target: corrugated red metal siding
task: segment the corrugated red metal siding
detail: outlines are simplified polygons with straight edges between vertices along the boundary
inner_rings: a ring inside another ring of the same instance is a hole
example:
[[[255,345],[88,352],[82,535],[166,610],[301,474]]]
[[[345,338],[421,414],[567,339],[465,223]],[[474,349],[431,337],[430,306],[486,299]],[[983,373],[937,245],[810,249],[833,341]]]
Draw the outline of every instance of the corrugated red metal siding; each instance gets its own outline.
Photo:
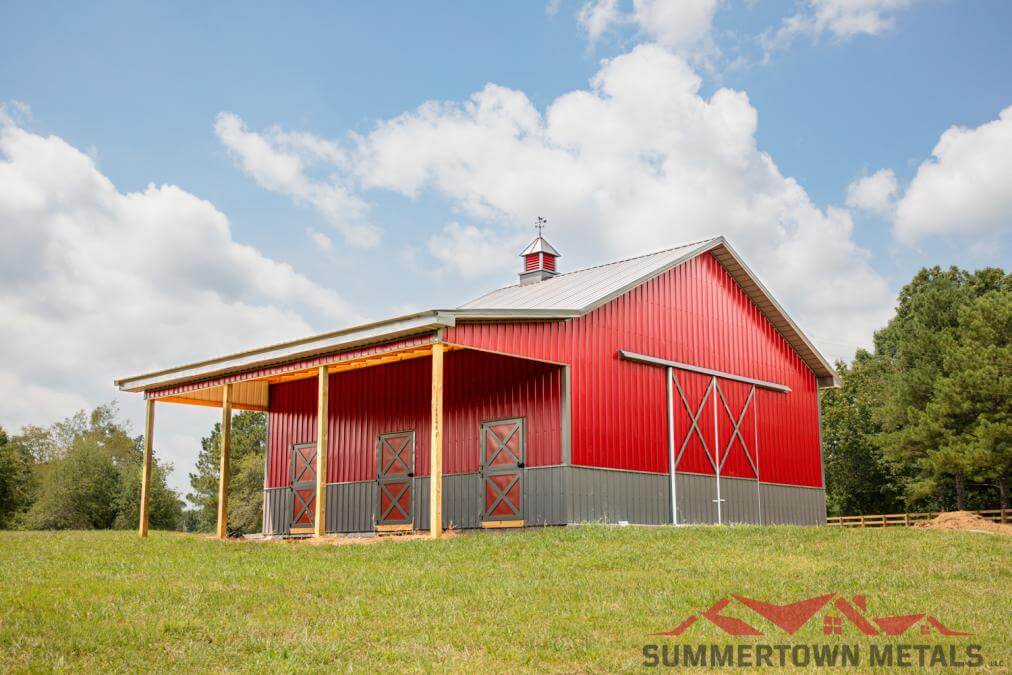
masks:
[[[755,405],[761,480],[794,485],[822,486],[818,434],[818,396],[815,376],[714,258],[704,254],[640,286],[583,317],[564,321],[517,323],[461,323],[445,332],[447,341],[495,351],[572,364],[572,461],[577,464],[663,473],[667,471],[666,398],[663,369],[618,360],[617,351],[622,349],[787,385],[793,390],[789,395],[758,390]],[[712,473],[712,469],[700,467],[700,472]],[[736,474],[743,467],[731,465]]]
[[[561,379],[559,366],[467,350],[447,353],[444,376],[444,473],[474,472],[479,469],[479,425],[482,421],[523,416],[527,419],[528,465],[535,466],[561,463]],[[415,430],[416,475],[428,475],[429,460],[431,359],[422,358],[332,375],[330,379],[328,483],[375,479],[376,440],[380,433]],[[289,485],[289,457],[292,444],[316,441],[316,382],[312,379],[270,386],[270,450],[268,488]]]

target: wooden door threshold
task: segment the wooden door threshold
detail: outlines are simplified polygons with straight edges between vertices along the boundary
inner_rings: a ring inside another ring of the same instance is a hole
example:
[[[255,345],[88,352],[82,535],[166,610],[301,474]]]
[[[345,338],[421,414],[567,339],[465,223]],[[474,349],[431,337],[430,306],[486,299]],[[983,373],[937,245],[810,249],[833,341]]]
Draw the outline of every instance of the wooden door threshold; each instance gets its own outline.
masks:
[[[376,532],[381,534],[388,533],[398,533],[409,532],[413,530],[413,525],[409,523],[403,524],[382,524],[376,525]]]
[[[523,520],[504,520],[500,521],[482,521],[482,528],[488,529],[501,528],[515,528],[524,527],[525,523]]]

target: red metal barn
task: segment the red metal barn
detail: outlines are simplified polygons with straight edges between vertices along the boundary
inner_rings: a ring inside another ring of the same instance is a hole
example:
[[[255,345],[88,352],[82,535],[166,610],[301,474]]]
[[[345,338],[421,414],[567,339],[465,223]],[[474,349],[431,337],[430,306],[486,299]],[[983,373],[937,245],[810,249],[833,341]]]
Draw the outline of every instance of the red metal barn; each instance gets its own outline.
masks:
[[[519,526],[597,521],[641,523],[823,523],[825,511],[817,389],[837,384],[834,371],[722,236],[566,274],[555,271],[558,252],[540,236],[524,252],[520,283],[493,291],[456,309],[428,311],[118,381],[120,389],[144,393],[148,403],[148,454],[155,401],[223,407],[225,423],[232,408],[267,411],[269,447],[266,459],[264,533],[280,534]],[[229,433],[225,430],[221,461],[227,466]]]

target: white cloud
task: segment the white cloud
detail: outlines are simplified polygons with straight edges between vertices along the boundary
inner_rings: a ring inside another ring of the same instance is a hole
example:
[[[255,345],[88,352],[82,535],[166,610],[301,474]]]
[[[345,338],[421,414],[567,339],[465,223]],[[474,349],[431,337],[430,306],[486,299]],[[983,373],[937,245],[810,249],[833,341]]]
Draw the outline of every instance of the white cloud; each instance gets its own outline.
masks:
[[[625,21],[623,13],[619,11],[617,0],[591,0],[583,5],[577,15],[577,21],[586,32],[591,40],[597,40],[608,30],[614,26]]]
[[[838,40],[845,40],[861,35],[879,35],[895,26],[895,14],[913,5],[913,0],[806,0],[796,13],[784,19],[779,29],[762,37],[767,52],[785,47],[797,37],[817,38],[827,32]]]
[[[339,145],[307,133],[290,133],[275,127],[262,134],[247,130],[242,120],[235,114],[224,112],[219,114],[215,122],[215,130],[219,139],[239,161],[243,170],[266,189],[291,197],[298,203],[312,206],[337,230],[350,245],[365,248],[376,246],[380,239],[380,229],[364,221],[369,206],[334,174],[314,181],[307,173],[307,163],[323,161],[341,168],[346,162],[345,153]]]
[[[606,260],[720,232],[728,235],[816,337],[829,336],[833,354],[847,357],[855,345],[865,344],[890,311],[891,294],[885,280],[870,268],[867,253],[853,242],[851,216],[845,209],[818,209],[795,180],[782,175],[771,158],[756,147],[757,114],[744,92],[721,88],[708,98],[700,97],[701,78],[682,59],[657,46],[645,45],[605,63],[588,88],[559,96],[542,115],[522,92],[489,84],[464,102],[432,102],[384,123],[360,139],[353,168],[365,187],[390,189],[412,197],[428,190],[441,194],[482,227],[451,225],[430,242],[431,247],[472,252],[462,261],[452,252],[443,259],[462,274],[495,273],[494,259],[480,256],[505,240],[525,237],[534,214],[550,217],[550,239],[572,260]],[[515,273],[516,259],[503,255],[499,275]]]
[[[0,312],[4,317],[4,334],[0,346],[0,387],[7,401],[0,409],[0,424],[14,430],[25,424],[48,424],[88,404],[93,405],[115,397],[112,379],[314,332],[305,316],[312,316],[332,327],[357,320],[344,298],[233,238],[228,219],[210,203],[171,185],[149,186],[141,192],[121,193],[96,167],[93,160],[58,137],[33,134],[7,118],[0,118]],[[176,486],[198,450],[185,458],[169,455],[177,464]],[[123,412],[141,411],[135,396]]]
[[[440,232],[431,236],[428,241],[428,249],[431,255],[442,263],[441,268],[450,268],[465,277],[480,277],[498,273],[517,265],[519,247],[521,240],[516,234],[504,236],[490,228],[481,229],[473,225],[461,225],[455,221],[445,225]]]
[[[633,17],[642,34],[664,46],[681,53],[689,53],[705,44],[708,49],[713,20],[719,0],[684,0],[680,2],[671,2],[667,0],[634,0]]]
[[[897,191],[897,183],[895,175],[891,169],[882,169],[869,176],[864,176],[852,182],[848,188],[846,203],[849,207],[868,211],[882,215],[890,214],[893,206],[893,200]]]
[[[327,235],[312,228],[307,228],[307,234],[314,243],[321,249],[328,252],[333,249],[333,242]]]
[[[624,11],[615,0],[592,0],[583,5],[577,15],[577,19],[592,41],[599,39],[603,34],[619,26],[634,25],[642,36],[682,55],[697,57],[711,54],[715,48],[711,39],[713,17],[719,4],[718,0],[681,0],[674,2],[667,0],[634,0],[630,9]]]
[[[933,157],[920,165],[914,178],[905,193],[896,205],[893,234],[899,240],[909,245],[926,236],[952,234],[978,234],[989,235],[1012,231],[1012,105],[1001,111],[999,118],[972,129],[954,126],[943,133],[932,152]]]

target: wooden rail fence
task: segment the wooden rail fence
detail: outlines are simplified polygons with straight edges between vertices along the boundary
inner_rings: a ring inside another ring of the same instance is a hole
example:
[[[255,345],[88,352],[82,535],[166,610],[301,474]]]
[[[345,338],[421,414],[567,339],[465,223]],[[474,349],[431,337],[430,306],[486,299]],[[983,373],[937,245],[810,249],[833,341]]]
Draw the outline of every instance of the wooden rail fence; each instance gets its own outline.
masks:
[[[922,513],[885,514],[827,517],[827,525],[847,527],[874,527],[911,526],[918,522],[930,520],[938,516],[941,512],[927,512]],[[1012,509],[994,509],[990,510],[968,511],[994,523],[1012,523]]]

